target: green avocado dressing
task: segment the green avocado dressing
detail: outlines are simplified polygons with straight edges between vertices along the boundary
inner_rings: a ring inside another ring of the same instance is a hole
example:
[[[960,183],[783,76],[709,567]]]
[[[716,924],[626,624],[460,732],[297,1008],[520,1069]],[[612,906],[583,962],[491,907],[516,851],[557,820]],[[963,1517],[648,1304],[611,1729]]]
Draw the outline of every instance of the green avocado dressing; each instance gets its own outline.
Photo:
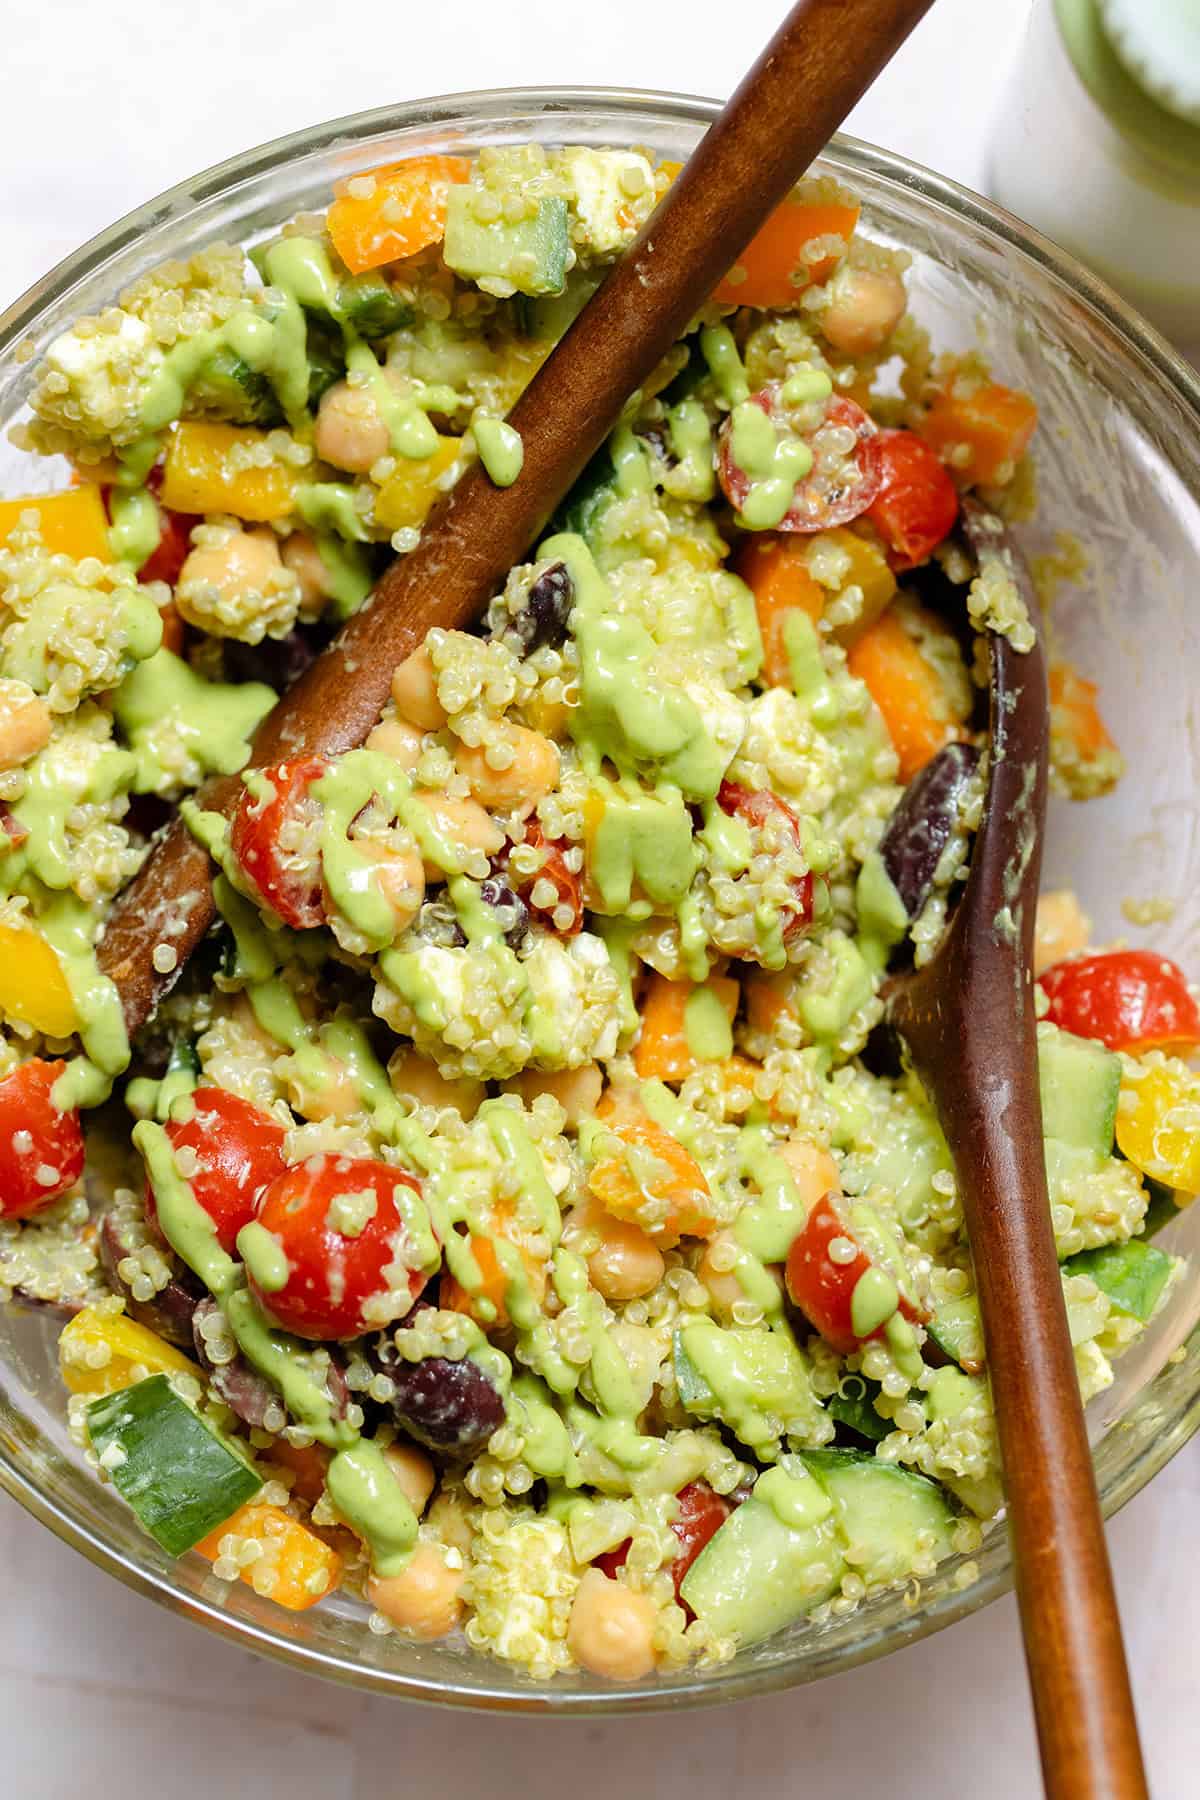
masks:
[[[166,724],[172,744],[185,750],[205,774],[233,774],[248,761],[252,733],[278,699],[275,691],[264,683],[248,682],[234,685],[207,681],[170,650],[160,649],[125,677],[113,698],[113,715],[129,742],[135,762],[133,785],[136,792],[153,792],[174,781],[174,772],[161,760],[166,744],[160,729]]]
[[[864,959],[876,973],[881,973],[887,963],[891,949],[906,936],[909,922],[904,903],[889,876],[878,851],[872,851],[863,862],[856,883],[857,942]]]
[[[688,398],[678,403],[667,414],[668,433],[671,449],[678,462],[675,491],[690,500],[705,503],[711,500],[715,491],[715,480],[711,426],[704,408],[697,400]]]
[[[748,400],[750,391],[743,364],[732,333],[727,325],[713,325],[702,328],[699,337],[701,351],[720,396],[731,409]]]
[[[505,488],[513,485],[521,473],[524,457],[524,446],[519,432],[504,421],[481,415],[472,420],[472,431],[481,462],[489,477],[496,486]]]
[[[630,779],[615,784],[597,776],[592,790],[602,802],[602,811],[592,837],[588,866],[600,898],[602,911],[633,919],[648,917],[655,907],[677,908],[687,894],[698,865],[691,820],[679,788],[663,785],[649,792]],[[633,899],[635,885],[646,898]]]
[[[733,410],[730,446],[733,460],[749,479],[750,487],[740,507],[739,522],[751,530],[773,529],[784,519],[792,503],[797,482],[812,470],[813,454],[804,440],[789,433],[781,433],[769,415],[752,400],[740,402]]]
[[[162,626],[160,611],[146,589],[126,580],[106,592],[68,579],[52,583],[39,593],[36,606],[23,618],[10,616],[6,622],[3,649],[3,674],[24,682],[40,694],[50,691],[61,645],[83,638],[107,646],[120,644],[119,677],[152,654],[161,642]],[[47,749],[52,755],[57,747],[52,743]]]
[[[127,489],[114,486],[110,498],[109,547],[114,561],[128,564],[135,570],[141,568],[158,547],[161,534],[161,518],[154,497],[144,488]]]
[[[733,1032],[728,1013],[718,996],[709,986],[698,986],[693,989],[685,1002],[684,1015],[684,1028],[689,1050],[699,1061],[712,1062],[722,1061],[731,1055],[733,1050]]]
[[[356,611],[372,587],[372,573],[366,553],[352,541],[346,541],[328,529],[317,529],[315,536],[315,545],[325,571],[334,615],[339,619],[346,619]]]
[[[295,511],[318,536],[355,544],[368,542],[369,534],[362,515],[355,504],[356,489],[350,483],[330,481],[303,483],[297,487],[294,498]]]
[[[374,1571],[385,1580],[403,1572],[417,1538],[417,1518],[390,1469],[380,1448],[372,1441],[362,1440],[338,1453],[331,1462],[326,1477],[330,1499],[341,1517],[370,1543]]]
[[[895,1283],[885,1270],[873,1265],[862,1273],[855,1285],[851,1299],[851,1323],[855,1335],[863,1339],[868,1338],[891,1318],[899,1305],[899,1292]]]
[[[259,1288],[268,1293],[280,1292],[287,1284],[290,1273],[289,1261],[277,1237],[257,1221],[251,1221],[238,1232],[236,1241],[238,1252],[248,1272]]]

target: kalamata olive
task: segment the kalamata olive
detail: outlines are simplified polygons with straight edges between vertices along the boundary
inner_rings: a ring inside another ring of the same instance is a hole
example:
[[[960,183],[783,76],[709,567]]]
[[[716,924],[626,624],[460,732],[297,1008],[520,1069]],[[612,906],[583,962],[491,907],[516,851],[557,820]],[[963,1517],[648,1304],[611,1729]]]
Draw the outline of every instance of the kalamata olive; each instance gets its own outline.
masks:
[[[330,635],[328,628],[319,625],[297,626],[281,639],[265,638],[253,646],[231,638],[224,641],[223,649],[224,670],[228,679],[236,681],[262,681],[282,692],[289,687],[307,670]]]
[[[434,1450],[457,1457],[470,1457],[479,1452],[505,1419],[502,1397],[483,1371],[470,1359],[455,1360],[434,1356],[414,1363],[403,1359],[386,1333],[378,1339],[374,1350],[379,1364],[394,1384],[394,1392],[390,1403],[398,1423],[414,1438]]]
[[[971,778],[978,764],[979,751],[969,743],[956,742],[942,748],[909,784],[886,827],[878,849],[885,868],[911,918],[918,916],[930,893],[935,871],[952,833]]]
[[[101,1264],[112,1288],[125,1297],[129,1315],[177,1347],[190,1347],[193,1342],[193,1317],[201,1290],[188,1271],[182,1269],[148,1300],[137,1300],[130,1285],[119,1273],[119,1264],[141,1247],[144,1237],[133,1220],[108,1211],[100,1222],[98,1247]]]
[[[219,1317],[220,1309],[214,1298],[206,1297],[196,1305],[193,1317],[193,1342],[197,1358],[207,1373],[214,1391],[236,1416],[252,1427],[262,1428],[271,1412],[280,1410],[282,1403],[275,1387],[254,1369],[238,1351],[228,1361],[214,1362],[210,1352],[210,1341],[204,1327]]]
[[[480,899],[497,913],[507,946],[515,951],[522,948],[529,934],[529,911],[525,903],[502,876],[492,875],[483,881],[480,888]]]
[[[532,651],[543,646],[558,647],[566,638],[570,614],[574,603],[575,593],[571,577],[564,563],[554,562],[537,577],[528,592],[526,610],[512,622],[527,650]]]

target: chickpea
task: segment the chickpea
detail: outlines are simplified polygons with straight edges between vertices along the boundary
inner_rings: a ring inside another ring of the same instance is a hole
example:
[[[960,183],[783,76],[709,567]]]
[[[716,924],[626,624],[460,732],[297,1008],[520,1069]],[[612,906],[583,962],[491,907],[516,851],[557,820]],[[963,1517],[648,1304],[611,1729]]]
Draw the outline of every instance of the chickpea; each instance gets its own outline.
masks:
[[[600,1239],[599,1245],[588,1257],[588,1272],[592,1284],[603,1297],[611,1301],[627,1301],[652,1292],[666,1273],[663,1254],[646,1232],[634,1222],[617,1220],[595,1201],[587,1202],[573,1213],[573,1222]]]
[[[1037,903],[1033,962],[1035,975],[1039,976],[1056,962],[1073,953],[1085,949],[1090,941],[1091,923],[1072,890],[1053,890],[1041,895]]]
[[[650,1598],[590,1567],[581,1579],[572,1608],[567,1633],[567,1646],[582,1668],[616,1681],[636,1681],[651,1673],[656,1665],[653,1643],[657,1612]]]
[[[424,1057],[410,1046],[397,1051],[388,1062],[388,1076],[394,1092],[419,1104],[457,1110],[465,1120],[473,1117],[485,1095],[485,1083],[467,1077],[451,1078],[444,1076],[433,1061]]]
[[[302,1117],[314,1121],[329,1120],[345,1120],[362,1111],[362,1100],[350,1070],[339,1059],[326,1055],[324,1065],[324,1078],[310,1082],[302,1079],[294,1072],[288,1078],[288,1101]]]
[[[423,750],[424,735],[418,728],[399,718],[382,721],[366,738],[365,748],[392,758],[407,772],[412,772],[420,761]]]
[[[778,1153],[787,1166],[793,1183],[809,1210],[828,1192],[840,1193],[841,1184],[838,1166],[830,1153],[812,1140],[794,1135],[778,1147]]]
[[[505,834],[479,803],[474,799],[452,797],[440,792],[421,792],[416,796],[429,814],[431,824],[437,833],[456,851],[478,850],[488,857],[494,855],[504,846]],[[424,866],[427,884],[433,885],[446,879],[445,872],[435,862],[427,861]]]
[[[374,859],[372,878],[383,894],[392,912],[397,935],[411,923],[419,911],[425,896],[425,882],[424,865],[418,849],[394,850],[379,847]]]
[[[419,1640],[433,1640],[447,1635],[458,1626],[462,1612],[460,1593],[466,1571],[451,1566],[447,1551],[440,1544],[421,1541],[415,1546],[408,1564],[401,1574],[393,1577],[371,1576],[367,1586],[367,1597],[371,1604],[399,1629]]]
[[[747,1295],[737,1275],[735,1265],[738,1248],[732,1232],[724,1231],[715,1235],[707,1244],[696,1272],[698,1278],[708,1291],[713,1308],[718,1317],[730,1320],[735,1303],[746,1300]]]
[[[831,280],[829,304],[818,316],[821,329],[831,346],[851,356],[858,356],[878,349],[893,332],[906,308],[907,298],[902,278],[895,271],[845,267]]]
[[[423,1513],[436,1484],[436,1472],[428,1455],[416,1445],[396,1442],[383,1451],[385,1460],[409,1504],[418,1517]]]
[[[484,805],[499,810],[521,808],[526,813],[558,784],[560,763],[558,750],[551,740],[522,726],[506,722],[500,727],[499,741],[511,754],[511,761],[503,768],[494,768],[487,759],[484,748],[460,745],[456,754],[457,767],[470,783],[472,795]]]
[[[192,589],[212,587],[226,601],[232,602],[280,589],[283,566],[277,537],[267,526],[251,530],[232,529],[220,542],[192,548],[182,567],[176,589],[176,604],[185,620],[211,630],[209,613],[199,613],[189,596]]]
[[[517,1093],[528,1107],[542,1094],[549,1094],[561,1105],[566,1115],[566,1128],[577,1128],[582,1121],[594,1116],[603,1088],[603,1075],[598,1064],[591,1063],[577,1069],[552,1072],[527,1070],[506,1084],[508,1091]]]
[[[466,1558],[470,1554],[474,1536],[474,1531],[466,1508],[459,1493],[443,1487],[431,1505],[428,1515],[428,1524],[437,1534],[440,1540],[448,1546],[457,1550]]]
[[[320,613],[331,594],[330,576],[316,543],[309,533],[297,531],[284,541],[281,553],[282,563],[296,577],[300,592],[300,609],[307,617],[313,617]]]
[[[447,715],[438,697],[436,675],[427,645],[423,644],[394,669],[391,685],[392,699],[401,718],[425,731],[436,731],[446,724]]]
[[[52,725],[49,709],[28,684],[18,679],[0,679],[0,769],[11,769],[25,763],[49,742]]]
[[[366,472],[390,450],[390,436],[370,387],[353,387],[343,380],[327,390],[319,403],[314,442],[318,457],[338,468],[353,472]]]

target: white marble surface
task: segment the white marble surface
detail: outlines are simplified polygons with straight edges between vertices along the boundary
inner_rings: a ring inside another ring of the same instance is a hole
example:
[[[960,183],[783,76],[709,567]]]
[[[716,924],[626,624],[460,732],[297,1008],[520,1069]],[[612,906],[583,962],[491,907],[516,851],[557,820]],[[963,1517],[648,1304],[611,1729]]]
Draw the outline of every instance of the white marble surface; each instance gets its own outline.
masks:
[[[220,1793],[262,1800],[366,1800],[416,1785],[454,1800],[482,1792],[492,1796],[714,1800],[740,1791],[921,1794],[923,1800],[1022,1800],[1037,1793],[1036,1762],[1013,1605],[1006,1601],[942,1636],[819,1687],[705,1714],[573,1726],[440,1713],[351,1695],[240,1654],[117,1587],[0,1497],[0,1792],[14,1800],[201,1800]],[[163,187],[246,146],[307,123],[407,96],[518,82],[624,83],[724,94],[783,11],[783,0],[687,0],[465,0],[440,8],[403,0],[189,1],[8,0],[0,129],[3,236],[0,301],[4,303],[80,240]],[[1200,1510],[1200,1447],[1192,1446],[1110,1528],[1156,1800],[1192,1800],[1200,1755],[1194,1620],[1200,1615],[1200,1567],[1193,1541]],[[985,138],[1029,0],[942,0],[852,120],[852,130],[980,186]],[[194,19],[203,19],[203,42],[187,35]]]

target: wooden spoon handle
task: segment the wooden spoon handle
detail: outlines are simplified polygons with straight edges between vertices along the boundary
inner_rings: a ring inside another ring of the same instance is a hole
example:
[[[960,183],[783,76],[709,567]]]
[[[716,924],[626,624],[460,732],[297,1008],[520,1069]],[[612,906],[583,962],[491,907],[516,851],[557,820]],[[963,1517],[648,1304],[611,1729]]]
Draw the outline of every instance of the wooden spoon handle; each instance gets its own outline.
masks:
[[[393,561],[364,606],[265,720],[252,745],[255,767],[300,754],[334,754],[362,743],[387,700],[392,671],[434,625],[453,629],[471,620],[497,591],[616,421],[630,393],[645,381],[775,205],[782,200],[928,8],[933,0],[799,0],[638,237],[508,414],[524,441],[524,470],[511,488],[496,488],[478,464],[468,469],[427,523],[417,549]],[[126,1024],[131,1033],[149,1016],[214,918],[208,857],[176,819],[115,907],[99,950],[100,965],[121,990]],[[242,788],[235,776],[210,783],[200,797],[206,807],[228,813]],[[151,955],[161,941],[177,953],[170,975],[156,974]]]
[[[1047,771],[1046,678],[1041,644],[1019,655],[1004,637],[991,637],[989,814],[1008,822],[1013,832],[989,830],[986,817],[975,842],[968,887],[936,961],[898,989],[891,1013],[930,1087],[957,1170],[974,1261],[1002,1461],[1016,1584],[1047,1795],[1053,1800],[1141,1800],[1147,1793],[1132,1695],[1053,1237],[1044,1160],[1031,967]],[[968,501],[965,522],[974,548],[1005,548],[1000,524]],[[1037,601],[1018,557],[1013,570],[1035,619]]]

